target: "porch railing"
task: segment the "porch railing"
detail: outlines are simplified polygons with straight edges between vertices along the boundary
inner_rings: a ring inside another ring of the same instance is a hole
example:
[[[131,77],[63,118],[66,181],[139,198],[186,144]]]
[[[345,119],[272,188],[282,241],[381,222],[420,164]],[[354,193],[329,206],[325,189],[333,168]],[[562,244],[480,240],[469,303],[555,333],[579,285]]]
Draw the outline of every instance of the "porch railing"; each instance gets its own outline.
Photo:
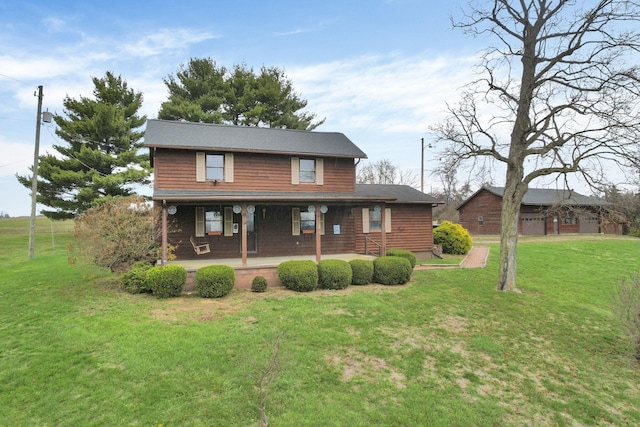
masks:
[[[365,236],[364,249],[365,255],[375,255],[380,256],[382,252],[382,245],[374,240],[370,238]],[[377,247],[377,253],[372,250],[370,252],[369,248],[370,242],[376,249]]]

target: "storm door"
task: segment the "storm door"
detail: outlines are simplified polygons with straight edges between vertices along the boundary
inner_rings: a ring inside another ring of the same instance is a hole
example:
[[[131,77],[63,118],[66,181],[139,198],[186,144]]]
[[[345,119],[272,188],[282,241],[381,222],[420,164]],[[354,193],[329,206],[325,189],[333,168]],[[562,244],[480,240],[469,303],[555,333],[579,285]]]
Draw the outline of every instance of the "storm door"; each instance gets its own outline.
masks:
[[[246,215],[247,219],[247,253],[258,253],[257,240],[258,239],[257,230],[255,212],[250,213],[248,211]]]

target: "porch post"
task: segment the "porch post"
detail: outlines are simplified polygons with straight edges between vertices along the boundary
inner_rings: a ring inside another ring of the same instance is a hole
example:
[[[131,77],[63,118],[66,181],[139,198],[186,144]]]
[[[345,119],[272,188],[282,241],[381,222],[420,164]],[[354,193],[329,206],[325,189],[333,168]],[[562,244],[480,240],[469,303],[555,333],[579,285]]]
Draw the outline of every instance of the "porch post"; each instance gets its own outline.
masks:
[[[385,256],[386,254],[386,230],[385,226],[386,222],[386,205],[384,204],[382,205],[381,214],[381,243],[380,256]]]
[[[241,226],[241,248],[242,262],[242,266],[247,266],[247,204],[243,202],[242,206],[242,210],[241,217],[242,215]]]
[[[167,247],[168,249],[167,238],[167,210],[166,201],[163,200],[162,207],[162,213],[161,217],[162,219],[161,242],[162,256],[161,265],[166,265],[168,260]]]
[[[319,263],[321,259],[321,217],[320,206],[316,204],[315,215],[315,222],[316,228],[315,232],[316,254],[316,262]]]

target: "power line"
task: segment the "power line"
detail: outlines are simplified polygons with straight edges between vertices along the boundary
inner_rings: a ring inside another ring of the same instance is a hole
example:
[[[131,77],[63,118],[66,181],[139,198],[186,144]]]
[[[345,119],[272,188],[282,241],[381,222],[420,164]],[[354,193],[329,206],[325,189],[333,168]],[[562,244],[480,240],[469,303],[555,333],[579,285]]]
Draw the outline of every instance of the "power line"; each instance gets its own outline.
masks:
[[[0,73],[0,76],[16,81],[22,83],[28,83],[20,80],[15,78],[2,73]]]

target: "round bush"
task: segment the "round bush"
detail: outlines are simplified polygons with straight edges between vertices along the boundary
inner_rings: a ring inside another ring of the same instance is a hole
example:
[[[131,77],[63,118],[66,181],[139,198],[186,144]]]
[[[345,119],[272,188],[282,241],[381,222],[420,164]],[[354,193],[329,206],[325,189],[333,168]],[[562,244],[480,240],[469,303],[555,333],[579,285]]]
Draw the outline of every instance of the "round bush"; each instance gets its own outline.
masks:
[[[356,259],[349,261],[352,271],[352,285],[365,285],[371,283],[373,279],[374,269],[373,261],[369,260]]]
[[[150,291],[146,278],[146,272],[154,266],[146,261],[139,261],[132,265],[131,269],[123,274],[121,277],[121,284],[126,291],[132,294],[136,294]]]
[[[254,278],[251,285],[251,291],[256,292],[265,292],[267,288],[267,281],[265,277],[259,275],[255,277]]]
[[[385,252],[387,256],[397,256],[405,258],[410,262],[412,269],[416,266],[417,259],[414,253],[408,250],[400,249],[389,249]]]
[[[155,266],[148,270],[146,275],[146,279],[153,295],[159,298],[167,298],[179,296],[181,294],[187,279],[187,273],[185,268],[177,265],[169,265],[165,266]]]
[[[308,260],[293,260],[289,261],[285,261],[278,266],[278,278],[285,288],[295,291],[302,292],[306,292],[314,290],[318,284],[318,270],[315,262]]]
[[[384,256],[375,259],[373,262],[374,266],[374,282],[386,285],[393,285],[404,284],[408,282],[411,276],[412,270],[411,264],[406,258],[394,256]]]
[[[443,221],[440,226],[437,227],[433,230],[434,244],[442,246],[443,253],[450,254],[458,254],[463,255],[468,253],[472,245],[472,240],[468,231],[459,224],[457,224],[447,221]]]
[[[351,267],[347,261],[334,259],[328,259],[319,261],[317,268],[318,270],[318,278],[319,286],[324,289],[333,289],[335,290],[344,289],[351,283],[353,274]]]
[[[201,268],[196,271],[196,290],[201,297],[208,298],[220,298],[229,294],[233,288],[235,283],[235,272],[232,267],[225,265],[213,265]]]

